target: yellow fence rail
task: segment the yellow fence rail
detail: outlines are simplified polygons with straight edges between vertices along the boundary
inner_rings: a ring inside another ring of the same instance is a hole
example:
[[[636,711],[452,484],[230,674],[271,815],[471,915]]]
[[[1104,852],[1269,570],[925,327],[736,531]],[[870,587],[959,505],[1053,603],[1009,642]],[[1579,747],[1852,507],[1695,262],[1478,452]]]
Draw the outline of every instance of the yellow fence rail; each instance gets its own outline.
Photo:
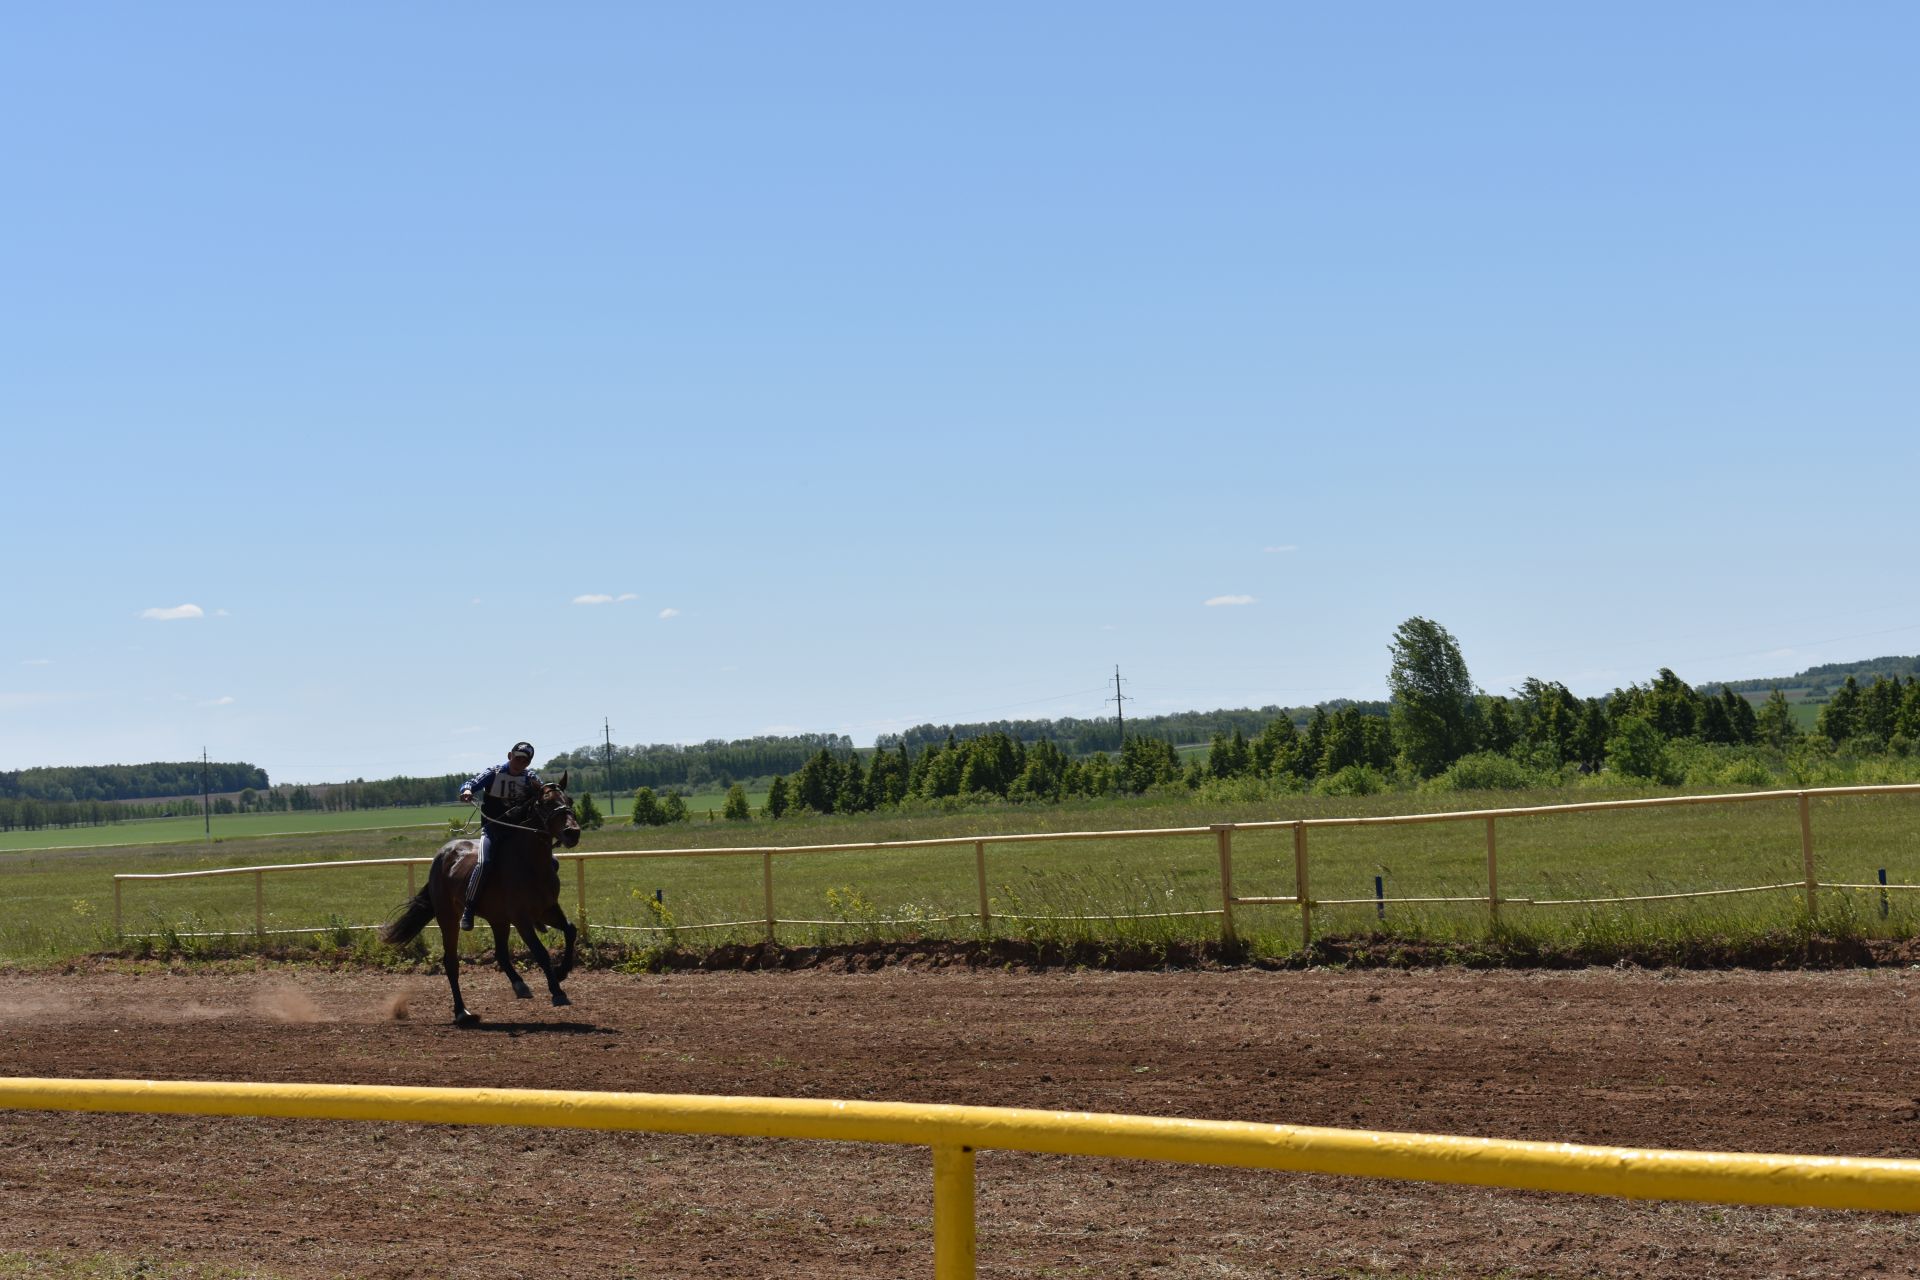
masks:
[[[1556,907],[1632,903],[1781,891],[1804,892],[1809,919],[1816,915],[1820,890],[1914,890],[1920,886],[1821,882],[1816,874],[1811,806],[1813,799],[1920,793],[1920,784],[1889,784],[1667,797],[1368,817],[1289,819],[1146,829],[1027,833],[809,845],[562,851],[556,856],[573,865],[578,911],[585,917],[588,863],[610,859],[757,857],[761,860],[763,916],[757,919],[674,926],[675,931],[756,927],[772,942],[779,926],[830,923],[777,917],[774,907],[774,866],[777,858],[836,852],[876,852],[973,846],[978,913],[941,917],[942,922],[977,921],[983,931],[992,928],[987,872],[987,847],[1090,840],[1205,837],[1217,847],[1220,876],[1220,906],[1203,911],[1154,913],[1151,919],[1171,915],[1219,916],[1223,941],[1236,940],[1235,906],[1294,906],[1300,913],[1302,947],[1312,946],[1315,909],[1328,906],[1445,902],[1484,905],[1495,924],[1503,907]],[[1677,893],[1581,898],[1504,897],[1500,894],[1497,823],[1531,817],[1683,806],[1745,804],[1795,800],[1804,878],[1786,883],[1713,888]],[[1309,834],[1314,829],[1461,822],[1483,823],[1485,830],[1486,893],[1450,898],[1364,898],[1316,899],[1310,895]],[[1296,893],[1285,896],[1243,896],[1235,894],[1233,840],[1235,832],[1292,831]],[[266,934],[264,877],[273,874],[393,865],[407,867],[409,896],[414,892],[416,869],[432,859],[415,857],[312,862],[163,873],[123,873],[114,875],[115,933],[124,934],[122,890],[125,883],[246,875],[254,876],[256,933]],[[638,932],[665,932],[665,927],[600,925],[596,928]],[[276,933],[327,932],[319,929],[275,929]],[[1149,917],[1103,916],[1070,919],[1103,920]],[[1003,919],[1069,919],[1001,915]]]
[[[586,1129],[883,1143],[930,1147],[933,1155],[935,1280],[968,1280],[975,1275],[975,1153],[984,1150],[1013,1150],[1661,1200],[1920,1213],[1920,1160],[1656,1150],[1235,1122],[932,1104],[515,1089],[469,1089],[349,1085],[0,1078],[0,1107],[27,1110],[256,1117]]]

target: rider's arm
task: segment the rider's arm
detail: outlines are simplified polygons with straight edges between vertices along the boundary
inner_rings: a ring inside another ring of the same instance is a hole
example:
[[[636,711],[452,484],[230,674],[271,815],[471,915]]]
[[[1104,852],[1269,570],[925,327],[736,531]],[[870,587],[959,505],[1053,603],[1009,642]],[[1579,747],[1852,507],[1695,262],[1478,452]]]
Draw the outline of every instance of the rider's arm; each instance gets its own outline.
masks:
[[[461,789],[462,796],[469,798],[474,795],[486,796],[496,767],[489,767],[465,783]]]

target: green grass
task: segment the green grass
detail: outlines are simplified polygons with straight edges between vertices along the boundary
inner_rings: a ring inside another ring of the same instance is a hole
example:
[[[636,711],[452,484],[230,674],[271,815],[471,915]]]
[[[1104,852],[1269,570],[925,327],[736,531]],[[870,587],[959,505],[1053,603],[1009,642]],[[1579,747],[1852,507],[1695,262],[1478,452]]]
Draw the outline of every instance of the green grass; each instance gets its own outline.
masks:
[[[408,808],[389,808],[342,812],[315,811],[221,815],[211,817],[211,840],[216,843],[278,836],[423,827],[445,830],[448,821],[462,819],[471,810],[461,805]],[[205,843],[209,840],[207,821],[200,816],[175,818],[143,819],[101,826],[62,827],[0,833],[0,851],[10,850]]]
[[[698,848],[855,842],[1351,816],[1555,803],[1638,794],[1583,788],[1547,792],[1206,801],[1181,793],[1165,797],[733,823],[700,819],[677,827],[589,832],[581,850],[662,849],[685,855],[588,863],[585,918],[591,926],[675,925],[681,946],[759,940],[763,860],[756,856],[696,857]],[[1504,819],[1497,825],[1500,890],[1505,898],[1560,898],[1667,893],[1802,880],[1797,806],[1786,798],[1736,804]],[[987,846],[987,879],[995,933],[1039,940],[1147,943],[1218,937],[1217,917],[1176,915],[1220,907],[1218,848],[1212,834]],[[430,855],[446,835],[442,828],[230,839],[215,845],[0,851],[7,896],[0,913],[0,960],[57,959],[113,946],[113,874]],[[782,927],[788,944],[978,934],[978,898],[972,844],[948,848],[780,855],[774,858],[775,911],[781,918],[821,922]],[[1309,831],[1310,890],[1316,899],[1371,898],[1376,874],[1390,897],[1469,897],[1485,895],[1485,826],[1478,821]],[[1546,945],[1630,948],[1687,939],[1742,938],[1805,927],[1803,895],[1781,892],[1663,903],[1504,908],[1500,935]],[[1812,813],[1819,878],[1869,884],[1883,866],[1895,884],[1920,884],[1920,795],[1817,800]],[[275,873],[260,878],[268,931],[379,923],[406,897],[405,867]],[[125,932],[162,935],[162,948],[192,950],[187,933],[216,932],[241,942],[254,931],[255,876],[126,883],[123,895]],[[1319,909],[1316,932],[1438,942],[1484,940],[1492,934],[1485,904],[1388,904],[1384,920],[1370,902]],[[1292,831],[1237,832],[1232,843],[1238,895],[1289,897],[1295,892]],[[1920,919],[1920,894],[1893,893],[1883,920],[1876,891],[1823,893],[1821,926],[1863,935],[1912,936]],[[1237,928],[1258,954],[1289,954],[1299,943],[1297,907],[1238,905]],[[564,905],[577,912],[575,871],[563,869]],[[1095,916],[1087,923],[1008,920],[1007,916]],[[366,934],[321,935],[377,952]],[[685,926],[740,921],[733,929],[693,932]],[[618,934],[639,945],[662,935]]]

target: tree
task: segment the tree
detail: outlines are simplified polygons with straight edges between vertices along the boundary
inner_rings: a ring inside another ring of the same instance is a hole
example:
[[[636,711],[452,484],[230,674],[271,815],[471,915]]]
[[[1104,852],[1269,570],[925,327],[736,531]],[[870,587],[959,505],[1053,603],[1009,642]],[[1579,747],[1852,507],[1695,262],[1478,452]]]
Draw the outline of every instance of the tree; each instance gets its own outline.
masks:
[[[768,797],[764,811],[769,818],[780,819],[789,808],[788,783],[783,775],[775,775],[771,781]]]
[[[1610,767],[1624,775],[1658,781],[1667,781],[1670,770],[1664,737],[1650,721],[1639,716],[1626,716],[1618,722],[1607,746],[1607,757]]]
[[[1455,638],[1441,624],[1416,616],[1400,624],[1390,647],[1392,662],[1388,678],[1393,739],[1401,753],[1422,777],[1433,777],[1474,747],[1474,693],[1467,668]]]
[[[634,827],[647,826],[656,826],[664,824],[666,818],[653,789],[649,787],[641,787],[635,791],[632,812],[632,823]]]
[[[1794,722],[1789,703],[1780,689],[1775,687],[1756,717],[1757,739],[1781,750],[1800,736]]]
[[[730,786],[726,794],[723,807],[723,817],[730,821],[750,821],[751,813],[746,790],[743,784],[736,782]]]
[[[577,820],[583,829],[598,829],[604,825],[604,818],[593,802],[592,793],[583,793],[579,805]]]
[[[678,791],[668,791],[661,802],[662,824],[666,825],[689,821],[689,813],[683,796]]]
[[[1837,746],[1855,734],[1861,712],[1861,694],[1854,676],[1848,674],[1841,688],[1835,691],[1831,699],[1818,715],[1817,729]]]

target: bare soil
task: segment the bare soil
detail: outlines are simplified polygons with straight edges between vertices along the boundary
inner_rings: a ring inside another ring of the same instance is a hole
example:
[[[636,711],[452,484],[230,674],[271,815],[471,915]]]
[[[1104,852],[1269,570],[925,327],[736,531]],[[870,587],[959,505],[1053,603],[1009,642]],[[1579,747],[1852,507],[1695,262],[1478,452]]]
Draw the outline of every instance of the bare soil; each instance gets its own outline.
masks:
[[[1127,972],[893,966],[853,973],[828,970],[576,974],[571,1009],[514,1000],[497,972],[468,968],[463,985],[484,1026],[455,1030],[439,975],[295,968],[0,975],[0,1075],[550,1087],[1014,1105],[1660,1147],[1920,1157],[1920,1070],[1914,1055],[1920,971],[1781,972],[1368,970]],[[225,1276],[894,1277],[931,1274],[931,1160],[924,1150],[843,1144],[481,1128],[0,1112],[0,1274]],[[980,1275],[991,1277],[1708,1277],[1920,1275],[1920,1217],[1680,1205],[990,1152],[979,1160]]]

